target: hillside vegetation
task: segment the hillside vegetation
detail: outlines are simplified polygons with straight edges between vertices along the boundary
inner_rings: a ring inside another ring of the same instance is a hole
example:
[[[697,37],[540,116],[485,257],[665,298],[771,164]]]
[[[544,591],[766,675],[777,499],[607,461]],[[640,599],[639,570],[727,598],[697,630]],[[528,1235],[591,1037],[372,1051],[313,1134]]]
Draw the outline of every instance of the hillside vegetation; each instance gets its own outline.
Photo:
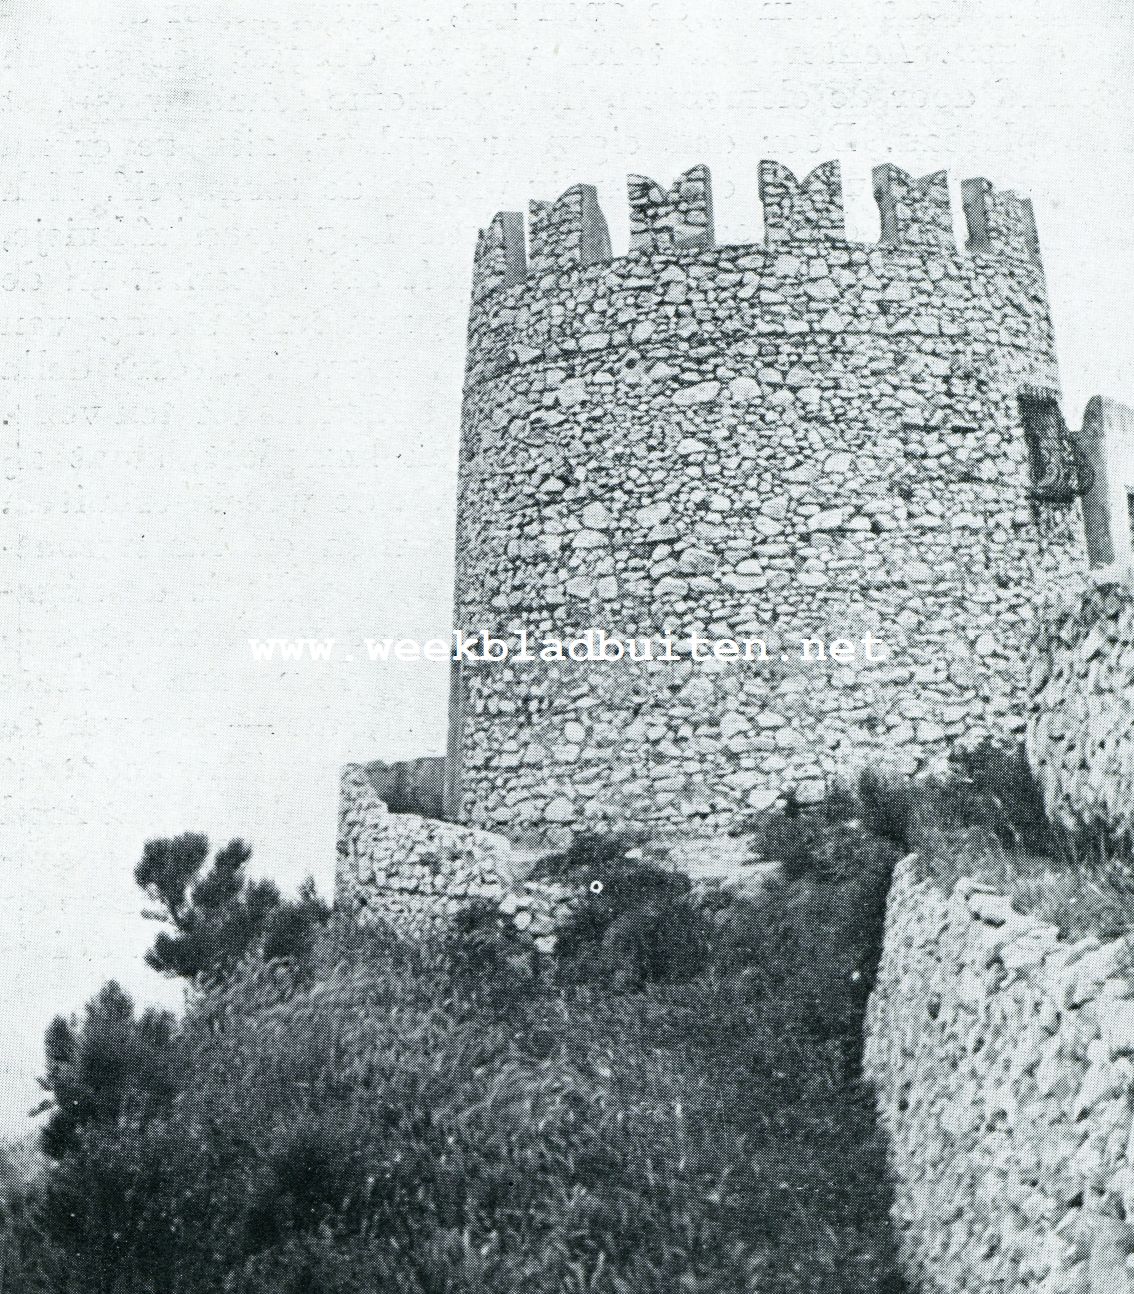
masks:
[[[887,887],[895,859],[909,850],[946,890],[962,872],[989,880],[1072,935],[1134,929],[1130,859],[1050,825],[1022,754],[986,746],[957,756],[949,777],[891,784],[870,775],[817,808],[765,814],[751,828],[753,854],[782,866],[758,899],[695,891],[687,878],[645,864],[619,839],[584,839],[540,867],[585,895],[552,955],[541,955],[489,906],[469,906],[447,938],[419,944],[334,921],[308,885],[294,901],[245,876],[248,848],[234,841],[208,861],[208,841],[194,834],[149,844],[135,876],[166,921],[149,963],[195,985],[186,1019],[136,1009],[117,985],[105,985],[79,1021],[56,1020],[47,1034],[45,1083],[52,1109],[35,1155],[0,1174],[0,1288],[35,1294],[356,1294],[378,1290],[399,1294],[743,1294],[900,1294],[884,1148],[860,1074],[862,1018],[878,962]]]
[[[98,1038],[133,1039],[136,1071],[114,1076],[109,1096],[60,1123],[51,1167],[8,1217],[9,1253],[21,1263],[20,1290],[58,1294],[344,1294],[378,1290],[409,1294],[645,1294],[678,1291],[834,1294],[901,1290],[890,1231],[884,1149],[858,1076],[861,1018],[877,959],[888,874],[897,850],[849,819],[850,802],[779,828],[779,843],[809,840],[759,901],[694,896],[686,879],[630,863],[618,842],[585,841],[547,866],[603,886],[585,901],[554,957],[540,959],[486,910],[471,909],[448,941],[421,946],[332,923],[285,958],[264,959],[262,946],[199,990],[183,1024],[166,1038],[165,1025],[106,990],[56,1069],[55,1094],[97,1072]]]

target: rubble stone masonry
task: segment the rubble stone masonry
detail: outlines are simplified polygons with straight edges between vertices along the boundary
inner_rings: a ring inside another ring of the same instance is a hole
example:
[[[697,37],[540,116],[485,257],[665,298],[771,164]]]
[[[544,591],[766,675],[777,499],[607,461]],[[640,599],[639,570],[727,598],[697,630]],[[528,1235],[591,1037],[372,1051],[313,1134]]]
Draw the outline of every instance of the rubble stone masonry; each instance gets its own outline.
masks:
[[[1015,910],[1007,897],[971,880],[961,880],[949,897],[931,880],[919,880],[915,858],[900,863],[889,897],[883,958],[868,1012],[864,1063],[890,1143],[895,1185],[894,1218],[914,1288],[943,1294],[1041,1291],[1045,1294],[1124,1292],[1134,1285],[1134,1029],[1134,948],[1130,939],[1063,941],[1053,926]]]
[[[334,906],[362,924],[385,923],[403,933],[417,936],[443,932],[459,911],[478,901],[489,904],[542,952],[553,950],[557,929],[569,916],[576,896],[570,888],[551,881],[525,879],[526,859],[516,854],[508,840],[498,835],[409,813],[392,813],[380,796],[372,771],[361,765],[347,765],[342,772]]]
[[[782,165],[762,163],[759,180],[766,234],[763,245],[715,246],[710,174],[696,166],[667,190],[643,176],[630,177],[631,252],[615,259],[593,187],[578,184],[554,203],[533,203],[526,247],[523,216],[503,212],[481,234],[475,260],[460,460],[454,625],[461,631],[562,636],[594,626],[625,636],[765,637],[768,661],[463,663],[453,668],[446,815],[520,839],[559,840],[581,829],[643,827],[660,834],[714,832],[791,790],[805,800],[822,797],[827,780],[871,764],[912,772],[956,739],[1023,732],[1026,646],[1036,609],[1086,564],[1079,505],[1037,505],[1018,397],[1022,386],[1058,394],[1056,355],[1030,203],[976,179],[962,185],[969,241],[956,247],[945,175],[916,180],[890,165],[874,172],[882,235],[878,245],[846,241],[838,163],[822,165],[800,182]],[[890,648],[886,660],[800,660],[791,647],[805,637],[858,640],[869,632]]]
[[[1100,574],[1100,582],[1052,610],[1039,626],[1030,679],[1030,703],[1027,731],[1027,750],[1030,763],[1043,790],[1048,816],[1074,832],[1102,833],[1111,837],[1134,838],[1134,587],[1129,569],[1120,575]]]

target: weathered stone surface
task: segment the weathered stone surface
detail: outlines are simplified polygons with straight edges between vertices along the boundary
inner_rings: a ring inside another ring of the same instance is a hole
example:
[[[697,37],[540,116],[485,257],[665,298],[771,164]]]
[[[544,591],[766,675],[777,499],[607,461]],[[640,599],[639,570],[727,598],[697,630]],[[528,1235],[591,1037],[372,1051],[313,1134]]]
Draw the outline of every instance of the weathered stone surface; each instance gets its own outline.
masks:
[[[441,818],[444,776],[444,758],[434,756],[386,764],[378,760],[366,765],[365,770],[381,800],[395,813],[411,813],[430,818]]]
[[[1039,624],[1029,671],[1029,707],[1026,741],[1029,760],[1043,790],[1048,814],[1073,830],[1102,828],[1112,835],[1134,835],[1134,589],[1129,575],[1112,577],[1067,600]]]
[[[1131,1216],[1134,1096],[1128,1052],[1134,1044],[1130,970],[1134,940],[1061,942],[1056,928],[1015,910],[1007,897],[964,877],[947,898],[932,881],[919,880],[913,856],[897,866],[888,902],[883,955],[867,1012],[864,1065],[890,1145],[895,1188],[894,1218],[913,1287],[949,1294],[971,1291],[1127,1290],[1132,1279],[1126,1255],[1134,1250],[1134,1227],[1122,1219]],[[1087,991],[1096,1005],[1107,1002],[1105,1011],[1085,1005]]]
[[[476,900],[489,902],[520,931],[529,930],[544,952],[554,948],[555,931],[570,914],[577,897],[570,888],[556,883],[524,880],[525,864],[505,836],[408,813],[392,814],[376,791],[370,766],[347,765],[342,774],[335,896],[335,907],[364,924],[383,921],[406,933],[419,934],[442,929],[459,909]]]
[[[892,167],[875,176],[885,235],[877,247],[846,240],[839,167],[825,163],[801,179],[770,163],[760,169],[767,245],[714,247],[708,171],[695,167],[667,189],[642,176],[631,181],[633,252],[612,259],[593,191],[584,185],[536,209],[526,274],[513,218],[494,224],[479,251],[464,393],[454,624],[467,632],[561,634],[596,624],[626,637],[713,631],[713,637],[772,637],[766,659],[716,661],[696,699],[674,661],[490,663],[463,665],[453,687],[454,818],[525,835],[640,827],[658,831],[726,830],[754,791],[760,800],[873,767],[902,772],[924,768],[958,737],[1015,736],[1024,707],[1026,647],[1034,614],[1087,567],[1077,506],[1036,515],[1018,395],[1021,385],[1059,388],[1046,294],[1025,204],[980,182],[967,186],[970,251],[954,247],[944,176],[916,180]],[[870,633],[888,657],[800,661],[793,651],[804,638],[861,640]],[[769,743],[759,721],[764,710],[786,716],[798,738]],[[722,714],[741,714],[750,728],[724,732]],[[565,737],[572,722],[587,728],[587,741]]]

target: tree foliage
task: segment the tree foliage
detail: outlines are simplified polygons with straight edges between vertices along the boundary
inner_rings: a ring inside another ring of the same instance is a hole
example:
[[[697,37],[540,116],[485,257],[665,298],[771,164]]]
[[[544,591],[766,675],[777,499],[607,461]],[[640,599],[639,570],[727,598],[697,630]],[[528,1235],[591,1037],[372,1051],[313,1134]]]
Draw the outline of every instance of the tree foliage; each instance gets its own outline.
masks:
[[[151,915],[171,926],[160,932],[146,958],[149,965],[162,973],[188,979],[227,974],[249,951],[261,951],[266,958],[303,955],[315,929],[326,922],[330,911],[319,898],[309,877],[294,900],[284,900],[272,881],[248,879],[246,869],[252,849],[238,838],[216,852],[210,866],[208,837],[192,832],[171,838],[148,841],[135,871],[136,882],[158,907]]]
[[[40,1138],[42,1151],[54,1159],[61,1159],[79,1148],[83,1129],[90,1126],[112,1127],[128,1106],[165,1108],[176,1088],[171,1044],[176,1024],[170,1013],[149,1008],[136,1018],[132,998],[114,981],[109,981],[87,1005],[82,1022],[56,1017],[49,1026],[45,1038],[46,1070],[40,1084],[52,1094],[51,1112]]]
[[[209,862],[209,841],[203,834],[187,833],[173,838],[148,841],[134,877],[158,910],[151,914],[171,927],[159,933],[145,960],[156,970],[188,980],[212,980],[229,973],[252,952],[266,960],[302,956],[330,914],[308,879],[295,900],[284,900],[270,881],[249,881],[245,870],[252,851],[241,840],[233,840]],[[176,1088],[177,1026],[171,1013],[149,1009],[136,1016],[132,998],[112,980],[87,1004],[82,1019],[55,1017],[45,1034],[45,1072],[40,1084],[50,1095],[46,1107],[51,1113],[41,1133],[41,1149],[56,1162],[81,1151],[85,1130],[115,1128],[125,1118],[146,1118],[168,1106]]]
[[[589,896],[554,951],[538,958],[487,908],[466,912],[446,940],[405,941],[389,930],[314,919],[323,910],[310,887],[290,904],[244,876],[249,850],[236,840],[212,858],[204,836],[185,836],[148,844],[137,877],[169,926],[150,963],[196,983],[182,1022],[143,1012],[114,984],[92,1001],[81,1025],[56,1021],[48,1035],[48,1082],[57,1096],[50,1168],[17,1233],[29,1259],[19,1274],[26,1294],[358,1294],[379,1289],[394,1294],[661,1294],[677,1288],[716,1294],[756,1288],[782,1294],[898,1294],[903,1289],[889,1222],[885,1154],[855,1063],[870,966],[877,955],[888,866],[897,852],[856,825],[815,822],[804,830],[795,865],[758,899],[695,895],[687,880],[641,864],[622,841],[587,840],[546,866]]]

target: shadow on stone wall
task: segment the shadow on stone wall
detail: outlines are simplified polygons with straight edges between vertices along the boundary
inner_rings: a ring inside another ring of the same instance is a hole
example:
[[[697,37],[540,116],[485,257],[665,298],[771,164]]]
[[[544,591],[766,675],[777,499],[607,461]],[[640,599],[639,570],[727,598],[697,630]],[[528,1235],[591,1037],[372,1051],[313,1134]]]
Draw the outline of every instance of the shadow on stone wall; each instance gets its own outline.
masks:
[[[442,800],[445,772],[445,761],[443,756],[428,756],[410,760],[390,763],[375,761],[364,766],[368,777],[379,797],[393,814],[412,814],[435,820],[443,820]]]

